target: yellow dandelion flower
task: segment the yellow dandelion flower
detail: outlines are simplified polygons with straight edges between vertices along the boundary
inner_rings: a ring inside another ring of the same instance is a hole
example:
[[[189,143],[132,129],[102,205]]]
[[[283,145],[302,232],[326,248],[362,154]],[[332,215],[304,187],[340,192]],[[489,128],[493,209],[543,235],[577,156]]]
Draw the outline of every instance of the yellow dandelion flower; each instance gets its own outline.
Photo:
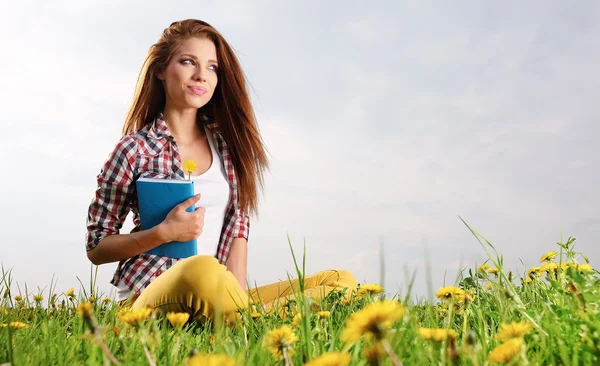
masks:
[[[284,358],[284,350],[286,350],[287,354],[291,356],[294,352],[292,345],[299,340],[298,336],[294,332],[291,327],[285,325],[281,327],[269,331],[265,337],[263,343],[276,360],[280,360]]]
[[[93,312],[92,304],[89,302],[82,302],[84,303],[80,303],[77,308],[77,311],[80,316],[89,317],[90,317]]]
[[[495,267],[493,267],[489,269],[488,272],[488,273],[492,274],[497,275],[499,271],[499,269]]]
[[[210,354],[198,353],[188,359],[185,366],[235,366],[236,364],[235,359],[226,354]]]
[[[330,317],[330,311],[319,311],[318,313],[317,311],[317,316],[320,318],[326,318]]]
[[[17,321],[13,321],[8,324],[2,323],[4,324],[0,324],[0,327],[6,327],[10,326],[12,328],[17,329],[21,329],[30,328],[28,327],[30,326],[25,323]]]
[[[540,259],[540,263],[549,262],[550,262],[556,257],[558,253],[555,251],[550,251],[542,256]]]
[[[493,283],[488,283],[485,287],[486,290],[491,290],[493,287]]]
[[[96,297],[94,296],[90,296],[88,299],[89,302],[93,304],[96,302]]]
[[[191,174],[197,167],[197,163],[193,160],[187,160],[183,163],[182,167],[184,171],[191,175]]]
[[[346,325],[341,334],[340,339],[345,342],[355,343],[359,341],[363,335],[369,337],[375,337],[375,339],[380,340],[384,338],[387,330],[391,327],[406,314],[406,310],[402,305],[395,301],[386,300],[384,301],[378,301],[368,305],[359,311],[352,314],[346,323]]]
[[[350,363],[351,359],[351,355],[347,353],[339,352],[331,352],[323,354],[317,357],[305,364],[305,366],[346,366]]]
[[[579,264],[577,267],[578,271],[582,272],[585,271],[592,271],[593,269],[593,267],[591,265],[587,264]]]
[[[258,312],[254,311],[256,312],[252,312],[251,317],[254,319],[258,319],[262,317],[262,314]]]
[[[377,284],[366,284],[361,286],[360,286],[356,294],[356,298],[360,298],[368,294],[372,295],[376,295],[381,293],[385,291],[384,290],[383,287]]]
[[[111,299],[106,297],[102,299],[102,303],[107,304],[111,302]]]
[[[483,264],[478,268],[477,272],[485,272],[489,271],[492,267],[488,264]]]
[[[434,340],[438,342],[442,342],[447,339],[455,340],[458,336],[457,332],[451,329],[433,328],[420,328],[419,331],[419,335],[423,338],[427,340]]]
[[[436,294],[436,298],[437,297],[443,300],[446,300],[451,298],[455,299],[464,300],[466,296],[466,295],[465,291],[457,287],[453,286],[448,286],[446,287],[440,288]]]
[[[545,272],[547,273],[552,271],[558,268],[558,266],[556,263],[550,262],[541,267],[540,272]]]
[[[124,323],[135,326],[147,319],[152,314],[153,310],[150,308],[145,307],[137,310],[130,310],[123,313],[119,315],[119,320]]]
[[[521,338],[513,338],[502,344],[496,347],[488,356],[488,360],[492,362],[502,363],[506,363],[513,359],[520,351],[525,341]]]
[[[18,295],[14,297],[15,301],[19,302],[23,301],[22,296]]]
[[[340,301],[341,304],[346,306],[349,305],[350,305],[351,301],[351,300],[344,298],[343,297]]]
[[[75,292],[74,288],[70,288],[70,289],[66,291],[65,295],[70,298],[73,298],[75,296]]]
[[[528,277],[527,278],[526,277],[524,281],[525,283],[529,283],[533,282],[532,278]]]
[[[535,266],[533,267],[532,267],[527,271],[527,275],[530,276],[535,275],[539,275],[539,274],[541,271],[541,267]]]
[[[292,324],[297,326],[301,324],[302,318],[302,314],[300,313],[296,313],[292,320]]]
[[[186,324],[189,319],[190,315],[189,313],[181,312],[168,312],[166,316],[168,320],[174,328],[175,327],[182,326]]]
[[[532,323],[524,322],[513,322],[506,324],[507,323],[502,323],[498,332],[495,339],[502,341],[506,341],[513,338],[520,338],[522,337],[533,329]]]
[[[36,302],[40,302],[44,300],[44,297],[40,294],[33,296],[33,300]]]

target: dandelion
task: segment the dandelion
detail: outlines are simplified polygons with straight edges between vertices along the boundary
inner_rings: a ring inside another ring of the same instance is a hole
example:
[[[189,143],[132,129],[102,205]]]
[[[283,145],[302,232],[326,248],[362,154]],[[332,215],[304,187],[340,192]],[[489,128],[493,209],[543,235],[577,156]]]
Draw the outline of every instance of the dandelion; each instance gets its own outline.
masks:
[[[486,290],[491,290],[493,287],[493,283],[488,283],[485,287]]]
[[[282,327],[269,331],[265,337],[264,341],[264,345],[276,360],[286,359],[294,353],[294,350],[292,344],[299,340],[298,336],[294,332],[291,327],[284,325]]]
[[[173,327],[179,327],[185,325],[189,319],[190,315],[189,313],[181,312],[168,312],[166,316],[168,320]]]
[[[342,298],[340,301],[341,304],[347,306],[351,304],[351,300],[350,299]]]
[[[43,295],[39,294],[33,297],[33,300],[37,303],[39,303],[43,301],[44,299]]]
[[[236,363],[235,360],[226,354],[205,354],[199,353],[194,355],[186,361],[186,366],[235,366]]]
[[[340,338],[342,341],[355,343],[359,341],[363,335],[380,340],[386,336],[386,331],[391,327],[406,314],[405,308],[397,302],[386,300],[384,301],[378,301],[368,305],[358,312],[352,314],[348,321],[346,322],[346,326],[342,332]]]
[[[492,362],[502,363],[506,363],[512,360],[520,351],[525,341],[521,338],[513,338],[502,344],[496,347],[488,356],[488,360]]]
[[[535,276],[539,275],[541,271],[541,267],[535,266],[533,267],[532,267],[527,271],[527,275],[530,276]]]
[[[372,295],[376,295],[381,293],[384,291],[383,287],[377,284],[367,284],[360,286],[356,294],[356,298],[361,298],[367,294]]]
[[[433,340],[438,342],[442,342],[447,339],[455,340],[458,336],[457,332],[451,329],[431,328],[419,328],[419,334],[423,339],[428,340]]]
[[[593,267],[591,265],[587,264],[579,264],[577,267],[578,271],[582,272],[587,271],[592,271],[593,269]]]
[[[29,328],[29,325],[25,323],[17,321],[13,321],[8,324],[2,323],[4,324],[0,324],[0,327],[10,327],[14,329],[24,329]]]
[[[548,273],[558,268],[558,265],[555,263],[551,262],[541,267],[541,268],[539,272],[544,272]]]
[[[89,302],[84,302],[80,304],[79,304],[77,308],[77,311],[79,315],[85,317],[89,317],[92,315],[93,311],[92,304]]]
[[[254,311],[251,315],[252,319],[258,319],[262,317],[262,314],[258,312]]]
[[[106,297],[102,299],[102,303],[107,304],[109,304],[111,301],[111,299]]]
[[[437,297],[443,300],[446,300],[451,298],[456,299],[460,299],[464,300],[466,296],[466,295],[465,291],[457,287],[453,286],[449,286],[441,288],[440,288],[436,294],[436,298]]]
[[[188,179],[191,180],[191,174],[197,167],[197,163],[193,160],[186,160],[183,164],[182,166],[184,171],[188,173]]]
[[[296,313],[292,320],[292,324],[296,326],[300,325],[302,320],[302,314],[300,313]]]
[[[70,288],[70,289],[66,291],[65,295],[70,298],[74,298],[75,294],[75,292],[74,288]]]
[[[88,300],[91,304],[95,304],[96,300],[96,297],[92,295],[92,296],[89,297]]]
[[[318,313],[317,311],[317,316],[320,318],[328,318],[330,315],[330,311],[319,311]]]
[[[515,338],[522,338],[526,334],[534,328],[531,323],[525,322],[512,322],[508,324],[505,323],[501,324],[499,331],[496,336],[496,340],[506,341]]]
[[[329,352],[317,357],[304,365],[307,366],[346,366],[350,363],[351,355],[347,353],[339,352]]]
[[[14,297],[15,301],[20,302],[24,301],[23,300],[22,296],[18,295]]]
[[[488,273],[492,274],[497,275],[499,271],[499,269],[495,267],[491,268],[488,271]]]
[[[142,322],[149,318],[152,313],[153,309],[146,307],[136,310],[129,310],[122,312],[119,316],[119,320],[124,323],[134,326],[136,326]]]
[[[525,283],[529,283],[533,282],[532,278],[528,277],[527,278],[526,277],[524,281]]]
[[[550,251],[542,256],[540,259],[540,263],[549,262],[550,262],[556,257],[558,253],[555,251]]]
[[[478,268],[477,272],[485,272],[489,271],[492,267],[488,264],[483,264]]]

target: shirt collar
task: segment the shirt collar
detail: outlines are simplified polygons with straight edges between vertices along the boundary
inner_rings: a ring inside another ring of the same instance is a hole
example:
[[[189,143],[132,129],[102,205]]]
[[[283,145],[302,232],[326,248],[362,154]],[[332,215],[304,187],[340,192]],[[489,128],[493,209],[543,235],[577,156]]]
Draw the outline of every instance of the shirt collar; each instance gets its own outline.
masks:
[[[149,137],[154,139],[167,138],[173,139],[173,137],[167,125],[166,121],[163,117],[163,113],[161,111],[151,124],[149,131]],[[206,115],[202,115],[199,119],[199,123],[207,126],[211,133],[221,136],[220,128],[217,122],[208,118]]]

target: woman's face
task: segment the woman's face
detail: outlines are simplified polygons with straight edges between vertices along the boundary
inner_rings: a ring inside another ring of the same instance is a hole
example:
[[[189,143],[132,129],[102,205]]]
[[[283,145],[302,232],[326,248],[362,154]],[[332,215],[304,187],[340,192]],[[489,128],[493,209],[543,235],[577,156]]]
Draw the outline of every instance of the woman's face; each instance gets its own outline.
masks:
[[[202,107],[210,101],[218,82],[218,62],[216,52],[216,47],[212,41],[206,38],[191,37],[185,40],[180,43],[180,47],[171,59],[166,69],[157,75],[159,79],[163,81],[166,94],[166,103],[177,109],[182,109],[193,108],[197,109]]]

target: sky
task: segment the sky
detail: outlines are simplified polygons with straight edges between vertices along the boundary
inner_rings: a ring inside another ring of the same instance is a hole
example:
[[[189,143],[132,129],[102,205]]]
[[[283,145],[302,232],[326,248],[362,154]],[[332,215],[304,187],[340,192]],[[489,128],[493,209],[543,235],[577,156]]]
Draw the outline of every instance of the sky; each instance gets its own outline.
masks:
[[[198,2],[61,0],[50,2],[26,0],[1,4],[0,25],[4,45],[0,62],[0,124],[4,138],[0,151],[4,158],[0,194],[3,209],[0,224],[0,262],[22,291],[49,293],[51,284],[58,292],[89,285],[94,268],[85,255],[85,220],[101,166],[118,139],[146,51],[172,21],[190,18],[203,19],[220,31],[236,51],[249,80],[255,111],[271,164],[260,201],[259,216],[252,218],[249,242],[248,280],[258,286],[285,279],[295,273],[289,242],[300,260],[306,246],[306,273],[338,268],[351,271],[360,283],[382,283],[388,294],[405,296],[411,276],[415,275],[411,295],[417,300],[430,299],[439,286],[454,284],[460,269],[476,267],[489,257],[461,219],[488,239],[504,259],[506,268],[521,274],[546,252],[558,249],[557,242],[575,236],[575,250],[585,253],[593,266],[600,266],[600,196],[594,187],[600,183],[599,162],[600,73],[596,70],[600,62],[600,4],[591,0],[571,4],[551,0],[516,3],[417,1],[251,1]],[[109,282],[117,264],[99,266],[95,285],[108,296],[115,292]],[[121,233],[127,233],[133,227],[130,216]]]

